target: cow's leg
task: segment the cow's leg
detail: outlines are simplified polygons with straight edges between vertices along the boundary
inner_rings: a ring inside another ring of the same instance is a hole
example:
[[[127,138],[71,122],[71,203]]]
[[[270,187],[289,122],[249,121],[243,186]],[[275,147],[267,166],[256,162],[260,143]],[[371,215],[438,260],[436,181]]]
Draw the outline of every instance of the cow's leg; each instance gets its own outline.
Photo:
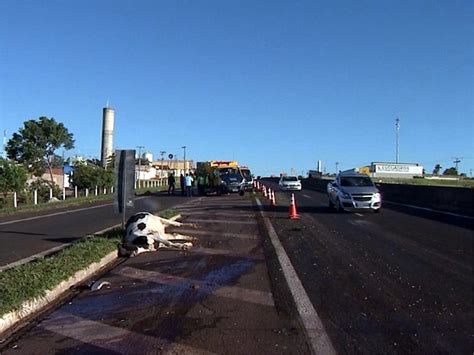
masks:
[[[192,243],[174,243],[167,239],[166,236],[167,236],[165,233],[165,238],[163,237],[159,234],[154,234],[149,236],[153,238],[153,239],[159,243],[158,249],[159,248],[178,249],[182,250],[186,250],[192,247]]]
[[[164,226],[175,226],[179,227],[184,226],[188,226],[196,228],[198,226],[194,223],[187,223],[175,221],[170,220],[159,217],[160,219],[160,220]]]
[[[158,248],[159,249],[168,249],[187,250],[191,248],[192,248],[193,244],[189,242],[181,243],[174,243],[170,241],[165,242],[160,242]]]
[[[171,240],[177,240],[192,241],[196,241],[196,238],[190,236],[184,235],[177,233],[166,233],[167,236],[170,236],[166,239]]]

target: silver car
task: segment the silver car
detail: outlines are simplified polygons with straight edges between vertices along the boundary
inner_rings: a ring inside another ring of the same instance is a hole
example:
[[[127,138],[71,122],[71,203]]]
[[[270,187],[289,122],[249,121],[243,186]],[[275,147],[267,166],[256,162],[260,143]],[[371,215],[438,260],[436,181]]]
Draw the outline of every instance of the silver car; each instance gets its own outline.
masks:
[[[337,175],[335,180],[327,185],[327,190],[330,208],[335,207],[337,211],[348,210],[371,210],[378,213],[382,205],[382,201],[381,194],[373,183],[368,175],[356,173],[341,173]]]

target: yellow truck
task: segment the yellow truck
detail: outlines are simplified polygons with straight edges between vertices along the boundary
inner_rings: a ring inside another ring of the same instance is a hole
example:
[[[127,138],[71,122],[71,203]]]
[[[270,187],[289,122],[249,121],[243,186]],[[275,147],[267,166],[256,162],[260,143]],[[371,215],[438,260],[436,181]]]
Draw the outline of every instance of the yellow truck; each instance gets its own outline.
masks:
[[[197,162],[196,169],[196,176],[198,192],[201,195],[216,193],[217,195],[236,192],[243,194],[245,190],[245,180],[238,164],[236,161],[214,161]]]

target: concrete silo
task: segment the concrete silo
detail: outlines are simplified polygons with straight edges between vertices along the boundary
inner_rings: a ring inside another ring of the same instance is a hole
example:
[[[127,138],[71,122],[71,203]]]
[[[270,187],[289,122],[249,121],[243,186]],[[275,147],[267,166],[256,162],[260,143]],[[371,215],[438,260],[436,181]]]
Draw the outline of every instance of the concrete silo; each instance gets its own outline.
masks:
[[[113,153],[113,142],[114,124],[114,120],[115,112],[113,108],[105,107],[107,108],[103,108],[103,122],[102,137],[102,141],[101,158],[102,166],[107,167],[107,160]]]

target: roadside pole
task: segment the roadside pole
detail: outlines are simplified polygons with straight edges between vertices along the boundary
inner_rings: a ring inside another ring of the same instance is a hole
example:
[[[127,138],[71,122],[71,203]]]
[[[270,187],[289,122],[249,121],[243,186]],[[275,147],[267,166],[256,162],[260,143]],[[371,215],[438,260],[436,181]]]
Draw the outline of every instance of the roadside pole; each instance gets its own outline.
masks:
[[[115,153],[116,160],[115,161],[115,168],[116,182],[114,190],[114,209],[115,213],[122,213],[122,228],[125,229],[126,213],[127,208],[134,208],[135,188],[135,150],[116,150]]]

